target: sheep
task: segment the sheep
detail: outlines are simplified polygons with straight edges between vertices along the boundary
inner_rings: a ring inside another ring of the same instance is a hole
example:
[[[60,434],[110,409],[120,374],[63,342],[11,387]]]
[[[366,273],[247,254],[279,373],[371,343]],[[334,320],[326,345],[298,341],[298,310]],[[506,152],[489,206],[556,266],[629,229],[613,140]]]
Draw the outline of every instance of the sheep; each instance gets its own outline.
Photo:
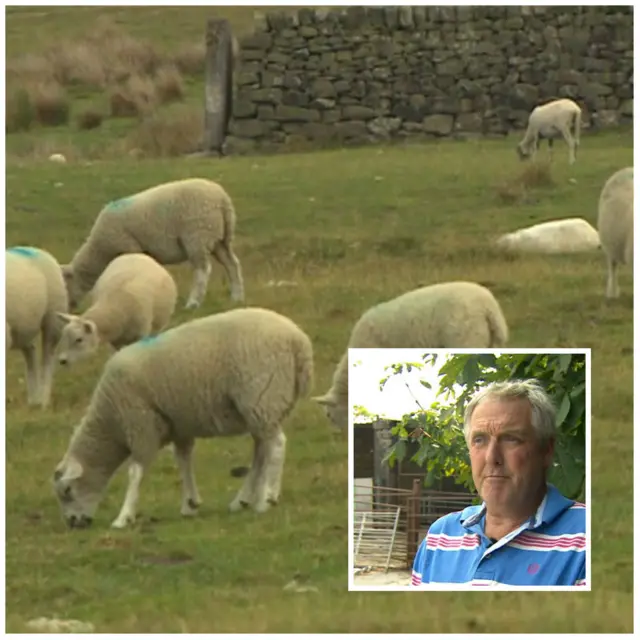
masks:
[[[608,178],[600,194],[598,209],[598,219],[597,223],[599,236],[602,248],[605,254],[608,274],[604,297],[615,298],[619,297],[618,274],[618,266],[622,264],[633,265],[633,167],[627,167],[617,171]]]
[[[108,360],[92,395],[88,409],[72,435],[66,452],[56,468],[53,477],[54,491],[67,525],[73,528],[90,525],[101,497],[110,479],[122,463],[129,457],[128,484],[123,505],[111,527],[122,528],[135,521],[141,481],[159,450],[171,442],[182,482],[182,516],[195,515],[201,502],[192,467],[192,453],[196,438],[250,434],[254,442],[253,462],[243,486],[229,506],[231,513],[250,506],[260,514],[279,501],[286,440],[281,425],[301,398],[309,393],[313,380],[313,351],[310,339],[293,321],[273,311],[260,308],[241,308],[196,319],[121,349]]]
[[[508,326],[498,302],[487,288],[473,282],[445,282],[419,288],[372,307],[362,315],[353,328],[348,344],[348,348],[392,348],[498,347],[506,344],[508,337]],[[323,407],[328,419],[337,427],[344,430],[348,425],[348,349],[335,369],[331,388],[324,395],[312,398]]]
[[[228,194],[218,183],[199,178],[194,178],[160,184],[139,193],[108,203],[100,212],[88,236],[69,264],[62,267],[69,294],[71,311],[75,310],[83,297],[93,286],[110,261],[123,253],[145,253],[161,264],[168,265],[189,261],[194,271],[192,286],[185,308],[192,309],[199,307],[206,293],[211,271],[211,254],[224,266],[230,285],[232,302],[244,302],[244,288],[241,264],[232,249],[236,220],[234,207]]]
[[[50,253],[40,248],[28,246],[16,246],[6,249],[5,256],[6,315],[6,350],[19,349],[23,354],[26,366],[27,401],[30,406],[38,405],[47,409],[51,399],[55,361],[55,349],[60,337],[60,328],[55,315],[68,311],[68,297],[59,262]],[[36,341],[39,334],[41,338],[41,363],[37,360]]]
[[[527,129],[523,138],[517,146],[517,151],[521,160],[535,157],[536,152],[539,146],[540,139],[548,139],[550,158],[554,138],[561,134],[569,146],[569,163],[573,164],[576,160],[579,143],[582,118],[582,112],[580,106],[570,99],[565,98],[552,101],[534,108],[529,116]]]
[[[598,249],[601,245],[598,233],[587,221],[581,218],[565,218],[567,219],[552,220],[504,234],[496,240],[496,247],[509,251],[548,253],[573,253]]]
[[[152,334],[158,333],[166,327],[175,309],[177,297],[177,288],[172,275],[152,258],[144,254],[123,254],[110,263],[98,279],[91,293],[92,304],[81,316],[59,313],[58,317],[65,324],[58,347],[58,360],[60,364],[67,365],[95,352],[102,341],[108,343],[116,350]]]

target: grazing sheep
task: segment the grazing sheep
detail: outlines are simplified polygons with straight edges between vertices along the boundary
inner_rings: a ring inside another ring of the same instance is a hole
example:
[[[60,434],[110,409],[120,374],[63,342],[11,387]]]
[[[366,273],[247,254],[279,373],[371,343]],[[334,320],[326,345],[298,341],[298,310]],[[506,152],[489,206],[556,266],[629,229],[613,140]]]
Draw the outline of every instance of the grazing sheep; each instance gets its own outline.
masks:
[[[521,160],[534,157],[539,146],[540,139],[548,139],[550,157],[554,138],[561,134],[569,146],[569,163],[573,164],[576,160],[580,137],[582,114],[580,106],[573,101],[567,98],[552,101],[534,108],[529,117],[527,129],[523,138],[516,148]]]
[[[40,405],[45,409],[50,403],[55,362],[54,352],[61,333],[55,314],[66,312],[68,308],[68,297],[60,266],[56,259],[45,250],[33,247],[20,246],[6,249],[5,256],[6,316],[6,349],[19,349],[24,356],[26,367],[27,396],[29,405]],[[35,341],[40,333],[42,363],[38,364]]]
[[[601,192],[599,200],[597,225],[601,244],[606,257],[608,275],[605,292],[606,298],[615,298],[619,296],[618,275],[618,268],[620,264],[633,265],[633,167],[626,167],[615,172],[606,182]]]
[[[215,182],[198,178],[192,178],[162,184],[110,203],[101,210],[86,240],[63,270],[68,289],[71,309],[75,309],[84,295],[91,289],[102,272],[116,256],[126,253],[145,253],[163,265],[176,264],[189,261],[194,269],[193,285],[185,307],[189,309],[198,307],[205,296],[211,271],[210,256],[214,256],[224,267],[229,280],[232,300],[238,303],[244,301],[244,289],[241,265],[232,249],[236,220],[233,204],[225,190]]]
[[[152,258],[144,254],[123,254],[111,262],[98,279],[91,293],[92,304],[81,316],[59,313],[59,317],[65,324],[58,347],[58,360],[63,366],[95,352],[101,342],[109,343],[116,350],[148,336],[159,332],[166,327],[175,309],[177,297],[177,288],[172,275]]]
[[[67,524],[72,527],[88,527],[109,480],[121,464],[129,457],[129,482],[122,508],[112,527],[122,528],[135,519],[140,486],[143,476],[162,447],[172,442],[182,482],[182,515],[195,515],[201,502],[192,467],[192,455],[195,439],[249,433],[254,441],[253,463],[243,486],[229,507],[232,512],[250,505],[259,513],[278,502],[286,441],[281,425],[300,399],[308,394],[313,381],[313,354],[311,340],[293,321],[273,311],[259,308],[243,308],[193,320],[124,348],[110,358],[95,389],[88,409],[72,436],[67,451],[53,474],[54,488]]]
[[[353,328],[347,348],[430,348],[499,347],[507,343],[508,327],[499,304],[490,291],[481,285],[470,282],[448,282],[431,285],[407,292],[395,298],[372,307],[362,315]],[[345,429],[348,425],[348,349],[344,354],[334,373],[332,386],[325,395],[312,398],[323,407],[327,416],[338,428]]]
[[[568,218],[549,221],[514,231],[500,236],[495,243],[497,247],[508,251],[519,252],[558,253],[573,253],[598,249],[600,245],[599,233],[586,220],[579,218]]]

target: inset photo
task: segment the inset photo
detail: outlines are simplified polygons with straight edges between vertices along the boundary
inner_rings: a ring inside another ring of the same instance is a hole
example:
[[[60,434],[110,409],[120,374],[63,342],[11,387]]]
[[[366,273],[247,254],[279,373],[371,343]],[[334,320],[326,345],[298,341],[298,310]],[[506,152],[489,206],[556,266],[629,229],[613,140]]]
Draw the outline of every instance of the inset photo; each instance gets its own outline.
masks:
[[[472,590],[590,590],[590,452],[591,400],[590,349],[501,350],[423,349],[349,349],[349,591]]]

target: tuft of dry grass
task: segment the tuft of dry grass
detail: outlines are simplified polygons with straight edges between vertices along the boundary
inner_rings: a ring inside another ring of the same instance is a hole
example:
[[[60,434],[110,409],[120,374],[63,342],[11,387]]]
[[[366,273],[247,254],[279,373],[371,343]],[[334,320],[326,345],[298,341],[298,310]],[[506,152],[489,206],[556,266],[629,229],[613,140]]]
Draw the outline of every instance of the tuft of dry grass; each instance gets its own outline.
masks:
[[[499,203],[507,205],[526,203],[534,190],[541,188],[549,188],[555,186],[555,181],[552,176],[550,163],[540,162],[531,162],[526,164],[518,174],[496,185],[495,190]]]
[[[137,128],[127,137],[126,146],[137,153],[147,157],[173,157],[195,152],[199,147],[202,141],[204,129],[202,110],[198,107],[186,106],[181,106],[166,112],[156,113],[143,119]]]
[[[51,80],[47,82],[39,82],[8,89],[6,99],[6,132],[27,131],[36,123],[46,126],[60,126],[65,125],[69,122],[70,114],[70,101],[65,89],[57,82]]]
[[[162,104],[182,100],[185,94],[184,83],[181,75],[177,67],[172,64],[162,66],[158,69],[155,75],[155,89],[159,100]]]
[[[205,65],[206,48],[204,42],[200,42],[187,45],[178,50],[171,58],[172,61],[181,73],[188,76],[200,76],[204,75]]]
[[[96,108],[88,108],[79,114],[77,118],[77,125],[80,130],[89,130],[97,128],[101,125],[104,119],[104,113]]]
[[[110,90],[109,95],[110,115],[113,117],[140,117],[148,114],[158,105],[158,97],[155,84],[152,79],[136,75],[130,77],[121,85],[115,86]]]

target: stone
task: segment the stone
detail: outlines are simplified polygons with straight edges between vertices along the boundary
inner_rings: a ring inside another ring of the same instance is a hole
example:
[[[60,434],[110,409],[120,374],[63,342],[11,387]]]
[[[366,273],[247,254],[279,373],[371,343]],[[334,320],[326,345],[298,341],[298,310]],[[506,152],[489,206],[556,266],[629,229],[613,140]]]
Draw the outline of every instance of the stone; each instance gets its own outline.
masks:
[[[424,118],[423,123],[423,128],[425,132],[444,136],[448,135],[452,132],[454,119],[452,115],[446,114],[434,114]]]

